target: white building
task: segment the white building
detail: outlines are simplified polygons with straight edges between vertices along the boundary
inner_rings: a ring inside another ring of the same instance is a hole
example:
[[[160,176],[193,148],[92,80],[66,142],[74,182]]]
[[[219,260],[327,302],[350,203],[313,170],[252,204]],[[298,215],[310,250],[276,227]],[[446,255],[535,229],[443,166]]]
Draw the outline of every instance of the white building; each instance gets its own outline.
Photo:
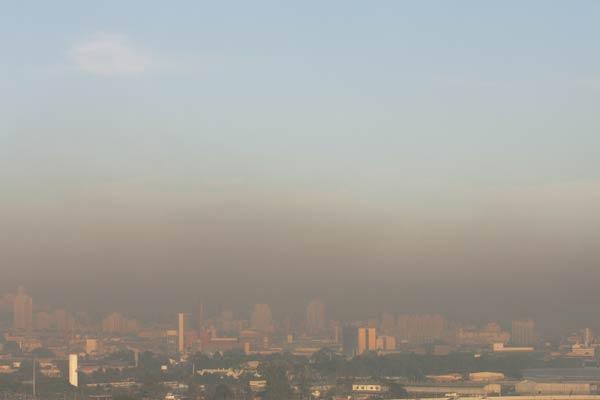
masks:
[[[370,384],[366,383],[368,384],[353,384],[352,387],[352,391],[356,393],[371,393],[375,394],[386,393],[389,391],[389,387],[379,384]]]
[[[492,347],[492,348],[494,352],[513,353],[522,353],[533,352],[535,351],[534,347],[512,347],[507,346],[506,347],[504,343],[494,343]]]
[[[75,387],[79,386],[78,385],[78,355],[76,354],[70,354],[69,357],[69,384]]]

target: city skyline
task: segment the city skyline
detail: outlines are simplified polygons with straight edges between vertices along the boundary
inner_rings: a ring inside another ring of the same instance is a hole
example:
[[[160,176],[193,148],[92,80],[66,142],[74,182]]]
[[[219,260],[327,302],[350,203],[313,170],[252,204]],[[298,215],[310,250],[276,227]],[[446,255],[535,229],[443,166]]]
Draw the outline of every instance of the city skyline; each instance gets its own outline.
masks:
[[[305,302],[305,312],[295,315],[276,315],[267,303],[250,304],[247,313],[224,309],[209,311],[197,298],[164,320],[155,314],[153,319],[142,321],[119,311],[99,315],[52,308],[38,301],[22,286],[16,292],[0,295],[0,395],[10,398],[20,392],[3,391],[2,382],[43,398],[63,384],[62,395],[87,396],[89,400],[110,400],[118,394],[164,396],[163,400],[184,400],[186,394],[199,392],[201,400],[217,397],[220,384],[247,394],[254,400],[274,390],[269,384],[272,378],[264,369],[270,365],[280,371],[289,370],[295,364],[307,371],[328,371],[327,386],[313,378],[309,378],[315,388],[327,388],[351,393],[361,400],[364,394],[415,396],[424,393],[439,394],[452,389],[464,395],[497,396],[508,389],[512,400],[537,400],[524,397],[531,394],[582,395],[581,400],[596,400],[600,343],[599,330],[587,325],[568,330],[559,335],[539,326],[533,318],[518,318],[500,323],[492,309],[486,321],[476,324],[457,321],[440,314],[405,313],[379,310],[374,317],[346,320],[330,316],[326,303],[318,296]],[[299,392],[305,383],[297,375],[285,378],[285,382]],[[408,376],[391,376],[384,371],[400,371],[410,371]],[[22,379],[23,373],[33,374],[32,385]],[[215,386],[214,376],[229,380]],[[339,365],[335,370],[323,366],[334,361]],[[366,370],[372,371],[369,379],[360,374]],[[322,397],[317,389],[311,396]],[[532,369],[533,365],[551,368]],[[353,383],[350,390],[347,385],[349,378]],[[103,394],[95,394],[100,386]],[[149,374],[141,380],[140,373]]]
[[[207,2],[24,0],[2,4],[0,15],[0,400],[600,400],[600,117],[600,0],[494,0],[378,0]]]
[[[394,310],[392,306],[384,309],[372,309],[369,314],[349,316],[326,314],[327,306],[320,297],[314,297],[304,302],[302,310],[279,309],[274,315],[271,305],[266,303],[254,303],[240,304],[236,307],[212,307],[207,311],[206,303],[190,304],[171,311],[151,316],[128,311],[121,308],[99,311],[56,308],[38,301],[33,307],[33,298],[24,287],[18,287],[16,293],[0,294],[0,326],[10,326],[15,332],[26,333],[54,330],[68,334],[92,328],[105,333],[138,333],[143,326],[169,326],[174,314],[178,318],[174,327],[178,333],[177,343],[183,343],[185,331],[192,330],[201,331],[208,328],[223,332],[229,332],[245,328],[268,333],[294,330],[310,336],[333,335],[337,328],[331,323],[341,326],[354,326],[358,323],[365,327],[377,327],[379,334],[398,336],[412,343],[427,343],[448,339],[447,333],[452,332],[460,341],[464,332],[466,340],[480,340],[463,330],[481,329],[485,334],[479,339],[492,340],[522,346],[527,346],[538,340],[542,331],[550,337],[568,334],[584,326],[600,330],[593,315],[588,316],[583,325],[548,325],[536,323],[535,315],[516,314],[507,319],[494,312],[489,312],[485,318],[476,320],[461,320],[439,312],[420,313],[416,310]],[[82,329],[81,321],[88,327]]]

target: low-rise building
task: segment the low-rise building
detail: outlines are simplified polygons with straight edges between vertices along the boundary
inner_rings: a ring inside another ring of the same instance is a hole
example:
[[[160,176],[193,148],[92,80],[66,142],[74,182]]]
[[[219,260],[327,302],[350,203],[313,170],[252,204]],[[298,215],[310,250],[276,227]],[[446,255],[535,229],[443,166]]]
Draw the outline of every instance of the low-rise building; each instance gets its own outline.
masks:
[[[580,345],[582,344],[575,344],[571,347],[571,351],[567,353],[567,357],[572,357],[591,358],[595,357],[596,352],[595,351],[595,347]]]
[[[587,395],[598,392],[598,385],[593,383],[585,382],[540,382],[525,380],[515,384],[515,392],[522,395]]]
[[[267,382],[266,380],[251,380],[248,382],[251,391],[256,393],[257,392],[261,392],[266,390]]]
[[[503,373],[497,372],[475,372],[469,374],[469,380],[479,382],[485,381],[486,382],[505,380],[505,376]]]
[[[352,384],[352,392],[359,394],[381,394],[389,392],[389,386],[383,385],[376,383],[360,383],[358,384]]]
[[[451,373],[453,374],[433,375],[427,375],[426,378],[432,380],[436,382],[453,382],[462,381],[464,377],[460,374],[456,373]]]
[[[512,347],[507,346],[503,343],[494,343],[492,347],[492,348],[494,352],[503,353],[522,353],[533,352],[536,350],[532,347]]]

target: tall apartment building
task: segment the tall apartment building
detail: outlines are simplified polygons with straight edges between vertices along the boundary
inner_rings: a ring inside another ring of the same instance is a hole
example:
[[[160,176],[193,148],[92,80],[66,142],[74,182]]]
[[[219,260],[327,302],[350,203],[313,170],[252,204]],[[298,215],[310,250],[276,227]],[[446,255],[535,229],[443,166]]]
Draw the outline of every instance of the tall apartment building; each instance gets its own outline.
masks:
[[[358,335],[358,329],[354,326],[344,326],[342,329],[342,347],[344,355],[351,357],[357,354]]]
[[[398,339],[408,341],[409,343],[418,344],[432,343],[436,340],[443,338],[446,330],[446,321],[444,317],[436,314],[432,315],[420,314],[416,314],[412,315],[400,315],[397,320]]]
[[[76,354],[70,354],[69,357],[69,384],[75,387],[78,387],[78,355]]]
[[[530,319],[523,320],[512,320],[511,343],[516,346],[530,346],[535,344],[535,322]]]
[[[361,327],[363,328],[358,328],[358,337],[357,354],[362,354],[368,351],[373,351],[377,350],[377,339],[376,328],[367,328]]]
[[[253,312],[251,316],[251,328],[262,332],[266,332],[271,330],[272,324],[272,314],[270,306],[267,304],[255,304]]]
[[[27,295],[23,287],[19,287],[17,295],[14,297],[13,310],[13,328],[17,331],[28,332],[32,330],[33,326],[33,301],[31,296]]]
[[[203,303],[199,303],[196,308],[195,312],[195,316],[196,330],[201,331],[204,325],[205,313],[204,307]]]
[[[327,323],[326,318],[325,311],[325,307],[323,303],[320,299],[315,299],[309,303],[306,309],[306,318],[307,332],[311,335],[317,335],[325,333]]]

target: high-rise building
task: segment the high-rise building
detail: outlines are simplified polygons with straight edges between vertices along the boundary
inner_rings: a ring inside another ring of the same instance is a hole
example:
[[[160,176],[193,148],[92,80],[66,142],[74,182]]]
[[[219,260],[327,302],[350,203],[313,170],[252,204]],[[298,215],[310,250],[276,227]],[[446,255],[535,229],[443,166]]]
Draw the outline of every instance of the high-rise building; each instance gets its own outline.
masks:
[[[535,322],[530,319],[523,320],[512,320],[511,342],[513,345],[520,346],[532,346],[535,342]]]
[[[102,324],[102,330],[107,333],[124,332],[126,323],[124,317],[120,313],[114,312],[108,316],[103,319]]]
[[[253,312],[251,318],[251,328],[262,332],[266,332],[272,329],[272,315],[270,306],[267,304],[255,304]]]
[[[178,350],[181,354],[185,352],[185,314],[183,313],[179,313],[178,316]]]
[[[384,312],[382,315],[381,320],[380,329],[383,334],[388,335],[393,335],[396,330],[396,323],[394,315],[388,312]]]
[[[400,315],[397,320],[398,339],[408,341],[409,343],[420,344],[430,343],[443,338],[446,330],[446,322],[444,317],[440,315],[424,315],[417,314],[413,315]]]
[[[125,326],[124,330],[125,332],[134,333],[138,333],[140,329],[140,325],[138,320],[134,319],[125,319]]]
[[[51,329],[52,325],[52,318],[50,314],[46,312],[39,312],[35,314],[35,329],[39,331],[47,331]]]
[[[344,326],[342,329],[342,344],[343,352],[346,356],[351,357],[357,355],[358,333],[358,329],[354,326]]]
[[[69,357],[69,384],[75,387],[79,386],[78,385],[78,355],[76,354],[70,354]]]
[[[318,335],[323,334],[326,330],[326,324],[327,324],[325,312],[325,307],[323,303],[320,299],[313,299],[308,305],[306,309],[306,315],[307,331],[309,335]]]
[[[377,349],[380,350],[391,351],[396,350],[396,338],[393,336],[383,335],[385,336],[378,336],[377,339]]]
[[[594,337],[591,328],[584,328],[582,332],[582,336],[583,342],[585,346],[589,346],[593,344],[594,342]]]
[[[129,319],[125,317],[121,314],[117,312],[113,312],[102,320],[102,331],[106,333],[111,333],[136,332],[140,329],[138,320],[133,319]],[[75,326],[75,322],[73,318],[68,314],[66,316],[66,323],[65,327],[71,330]]]
[[[234,318],[233,312],[229,310],[225,310],[221,312],[216,320],[217,329],[221,332],[231,332],[236,330],[236,322]]]
[[[204,323],[204,317],[205,319],[204,310],[204,305],[200,302],[196,308],[195,315],[195,325],[197,330],[200,331],[202,330]]]
[[[455,336],[457,344],[471,346],[479,345],[482,346],[488,346],[497,343],[508,343],[510,339],[510,333],[502,330],[501,326],[497,323],[491,322],[485,325],[484,327],[479,329],[472,326],[458,328]]]
[[[342,326],[339,321],[330,321],[329,324],[330,335],[330,339],[335,343],[342,343]]]
[[[14,299],[15,295],[13,294],[6,294],[2,296],[0,296],[0,313],[5,312],[12,312],[14,307]]]
[[[54,311],[54,321],[56,329],[60,332],[64,333],[72,331],[74,328],[75,322],[73,318],[66,310],[62,309],[58,309]]]
[[[358,340],[357,353],[362,354],[368,351],[373,351],[377,350],[377,339],[376,328],[366,328],[362,327],[358,329]]]
[[[358,328],[358,337],[357,350],[357,354],[362,354],[366,351],[367,341],[367,329],[365,328]]]
[[[31,297],[25,293],[24,287],[19,287],[18,292],[14,299],[13,308],[13,326],[15,330],[23,332],[28,332],[32,330],[33,326],[33,301]]]

